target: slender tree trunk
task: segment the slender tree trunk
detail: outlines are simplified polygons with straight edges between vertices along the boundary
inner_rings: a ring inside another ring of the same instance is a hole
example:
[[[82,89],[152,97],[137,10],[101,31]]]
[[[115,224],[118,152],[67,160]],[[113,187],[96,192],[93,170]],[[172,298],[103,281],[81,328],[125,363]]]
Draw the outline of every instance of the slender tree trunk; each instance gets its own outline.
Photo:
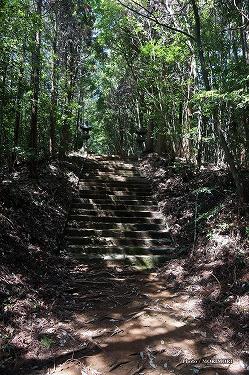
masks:
[[[0,159],[1,161],[3,157],[4,147],[4,142],[5,144],[4,137],[4,112],[6,101],[6,83],[7,77],[8,63],[5,63],[5,65],[3,71],[2,89],[1,91],[0,110]]]
[[[60,143],[59,154],[60,158],[66,157],[65,156],[69,148],[70,138],[70,132],[69,127],[70,125],[69,120],[71,112],[70,107],[71,100],[72,96],[70,91],[67,92],[67,97],[65,107],[65,119],[64,119],[61,131],[61,136]]]
[[[148,153],[152,153],[154,150],[154,129],[155,125],[153,120],[149,120],[147,131],[146,139],[145,152]]]
[[[183,150],[184,146],[184,108],[185,104],[184,103],[184,98],[183,98],[181,103],[179,103],[178,114],[178,130],[179,138],[178,155],[180,157],[182,157],[184,152]]]
[[[190,0],[193,9],[195,22],[195,29],[196,43],[198,55],[200,63],[202,76],[204,84],[206,90],[210,92],[211,88],[208,75],[209,76],[205,59],[204,51],[201,34],[201,24],[200,19],[199,10],[196,3],[196,0]]]
[[[56,126],[57,120],[56,122],[57,102],[57,50],[57,35],[56,35],[55,35],[53,43],[53,55],[52,70],[51,91],[50,115],[50,143],[49,141],[50,154],[54,160],[56,154]],[[56,33],[57,34],[57,30]]]
[[[78,103],[79,109],[78,107],[77,116],[77,121],[74,133],[73,142],[73,147],[74,151],[76,151],[78,150],[80,146],[79,145],[79,133],[81,117],[81,91],[79,94]]]
[[[118,138],[119,142],[118,143],[118,150],[117,150],[119,155],[124,156],[125,151],[124,150],[124,120],[122,116],[119,107],[118,114]]]
[[[41,38],[41,34],[39,26],[35,34],[34,39],[34,48],[32,54],[32,73],[31,80],[33,93],[31,109],[30,132],[30,138],[29,142],[31,155],[30,156],[30,173],[32,177],[36,177],[37,173],[36,167],[37,169],[38,147],[38,104],[40,84],[40,58]],[[42,0],[37,0],[37,9],[36,11],[38,16],[41,17],[42,9]]]
[[[202,164],[203,154],[203,142],[204,124],[205,118],[203,117],[204,118],[199,118],[198,121],[199,122],[198,127],[199,128],[198,131],[199,135],[198,136],[197,153],[196,162],[197,160],[197,166],[199,170]]]
[[[71,108],[70,108],[74,93],[75,83],[75,78],[76,76],[75,71],[76,67],[74,65],[74,52],[78,53],[74,50],[73,42],[71,40],[69,44],[68,50],[65,56],[66,85],[66,89],[67,97],[66,95],[65,114],[65,118],[62,126],[60,143],[59,154],[60,157],[64,157],[69,148],[71,142],[70,131],[70,119],[72,112]]]
[[[242,51],[243,57],[246,64],[249,64],[249,53],[248,38],[249,30],[248,25],[246,30],[240,29],[240,35]],[[246,22],[245,17],[242,15],[241,20],[243,25]]]
[[[245,116],[244,121],[245,140],[246,141],[245,144],[245,149],[246,155],[245,160],[246,158],[246,164],[249,165],[249,116],[247,116],[249,115]]]
[[[14,168],[17,160],[17,148],[19,145],[19,140],[21,121],[21,104],[23,93],[23,81],[24,69],[23,62],[22,60],[20,67],[19,77],[17,94],[16,101],[15,120],[14,131],[13,148],[11,158],[11,167]]]

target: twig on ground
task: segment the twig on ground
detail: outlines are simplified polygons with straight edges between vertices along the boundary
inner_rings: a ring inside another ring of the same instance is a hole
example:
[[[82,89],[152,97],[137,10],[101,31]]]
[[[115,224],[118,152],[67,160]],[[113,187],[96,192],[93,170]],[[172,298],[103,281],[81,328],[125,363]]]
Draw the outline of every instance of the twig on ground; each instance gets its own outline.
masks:
[[[128,360],[122,360],[117,362],[116,362],[113,364],[111,366],[109,370],[109,372],[111,372],[118,368],[119,367],[132,361]]]
[[[144,311],[142,311],[137,313],[131,314],[133,315],[129,317],[126,321],[126,322],[130,322],[129,321],[137,318],[141,316],[147,312]]]
[[[215,279],[217,282],[219,286],[219,290],[221,291],[222,287],[221,288],[221,284],[217,277],[215,276],[213,272],[211,274]]]
[[[1,217],[9,223],[14,230],[14,223],[8,218],[4,215],[2,214],[0,214],[0,218]]]
[[[129,374],[132,375],[136,375],[137,374],[144,369],[144,364],[141,365],[141,366],[131,373]]]
[[[108,316],[104,316],[102,317],[96,318],[92,320],[85,322],[85,324],[87,324],[99,322],[104,320],[117,321],[121,321],[124,319],[119,319]]]

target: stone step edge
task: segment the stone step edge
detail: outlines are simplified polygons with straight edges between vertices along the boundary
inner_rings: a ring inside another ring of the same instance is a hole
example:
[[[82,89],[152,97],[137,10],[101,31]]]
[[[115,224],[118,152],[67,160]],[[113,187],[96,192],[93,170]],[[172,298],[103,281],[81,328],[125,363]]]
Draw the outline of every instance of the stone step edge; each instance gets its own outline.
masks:
[[[83,197],[77,196],[76,198],[75,196],[72,202],[73,203],[84,203],[83,200],[93,200],[97,202],[95,203],[102,204],[107,204],[110,202],[111,205],[113,201],[115,204],[124,205],[125,205],[125,202],[134,202],[132,203],[136,206],[138,202],[141,205],[145,205],[140,202],[146,202],[150,205],[156,205],[156,202],[152,200],[145,200],[127,199],[119,199],[103,198],[99,198]],[[132,205],[131,203],[130,205]]]
[[[85,253],[87,254],[80,254],[79,258],[85,257],[87,259],[120,259],[118,260],[126,259],[126,258],[130,259],[134,258],[134,259],[138,258],[139,259],[143,258],[147,258],[147,259],[152,257],[155,258],[159,258],[163,257],[164,258],[171,259],[174,254],[164,254],[160,255],[144,254],[138,255],[118,254],[108,254],[110,255],[104,254],[91,254]],[[180,254],[181,253],[177,253],[176,256],[179,256]]]
[[[135,255],[166,255],[173,254],[176,250],[174,247],[166,246],[163,248],[153,246],[147,247],[135,246],[100,246],[102,245],[96,246],[90,246],[70,245],[65,246],[65,251],[69,252],[73,255],[78,254],[94,254],[98,255],[105,254],[112,254]]]
[[[128,217],[124,216],[125,217],[105,216],[99,216],[77,215],[73,214],[69,216],[69,224],[71,221],[86,222],[91,223],[99,221],[99,223],[107,223],[124,224],[122,223],[131,224],[164,224],[164,218],[158,218],[142,217],[138,217],[132,216]]]
[[[134,214],[133,218],[134,216],[135,218],[137,214],[138,216],[139,217],[144,217],[149,218],[147,217],[156,218],[163,218],[163,214],[158,211],[149,211],[151,210],[146,211],[142,211],[138,210],[134,211],[130,211],[126,209],[121,210],[117,209],[112,210],[102,209],[94,209],[76,208],[72,208],[71,210],[71,214],[74,215],[81,214],[85,214],[85,213],[90,217],[95,217],[99,215],[97,214],[101,214],[100,217],[128,217],[133,216],[130,214]],[[110,214],[105,214],[108,213]]]
[[[143,233],[143,234],[147,233],[152,235],[157,234],[166,234],[170,235],[170,234],[169,230],[165,229],[166,230],[126,230],[122,232],[121,233],[126,234],[138,234],[138,235]],[[103,232],[108,233],[120,234],[120,232],[120,230],[110,229],[102,229],[104,230],[98,229],[93,229],[85,228],[87,229],[81,228],[67,227],[66,230],[77,230],[80,232],[84,232],[82,231],[89,232],[89,233],[94,231],[95,233],[100,234]]]
[[[72,236],[65,236],[65,241],[70,242],[84,240],[100,240],[104,242],[119,241],[119,240],[123,241],[123,240],[132,242],[133,241],[139,241],[143,242],[148,241],[152,241],[160,243],[169,242],[169,241],[172,242],[170,238],[157,238],[159,239],[151,238],[145,238],[147,237],[141,238],[130,238],[124,237],[120,238],[114,237],[104,237],[106,236],[95,238],[91,236],[81,236],[73,235],[75,236],[70,235]],[[154,246],[152,245],[154,244],[150,245],[148,246]]]
[[[95,222],[91,222],[87,223],[86,221],[78,221],[72,220],[74,221],[69,221],[66,228],[70,228],[77,229],[75,228],[84,229],[96,230],[97,228],[100,230],[115,230],[119,231],[132,230],[139,230],[143,231],[152,230],[165,230],[166,227],[167,229],[167,223],[162,224],[154,223],[130,223],[100,222],[102,223]],[[137,227],[141,228],[143,229],[137,229]],[[148,228],[152,228],[153,229],[148,229]]]
[[[135,209],[133,206],[128,208],[124,207],[121,207],[117,208],[114,206],[95,206],[84,204],[86,205],[80,204],[78,205],[72,205],[71,207],[71,211],[72,213],[74,211],[79,212],[80,209],[82,213],[83,210],[88,211],[95,211],[100,212],[104,211],[111,212],[117,211],[122,212],[134,213],[145,212],[156,213],[160,213],[160,212],[156,206],[154,207],[149,207],[146,209],[140,209],[142,208]]]

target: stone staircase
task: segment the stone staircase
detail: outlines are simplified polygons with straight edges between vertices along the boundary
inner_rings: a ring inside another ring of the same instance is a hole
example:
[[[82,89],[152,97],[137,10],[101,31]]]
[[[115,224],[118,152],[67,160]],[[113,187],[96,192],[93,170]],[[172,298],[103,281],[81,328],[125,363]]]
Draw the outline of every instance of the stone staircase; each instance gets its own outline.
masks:
[[[165,221],[154,200],[150,184],[146,178],[140,175],[135,165],[131,162],[122,161],[117,158],[92,157],[84,160],[81,178],[79,182],[79,195],[74,198],[65,233],[66,252],[78,259],[90,262],[118,262],[122,261],[126,264],[142,267],[152,267],[172,257],[175,251],[169,233],[166,229]]]

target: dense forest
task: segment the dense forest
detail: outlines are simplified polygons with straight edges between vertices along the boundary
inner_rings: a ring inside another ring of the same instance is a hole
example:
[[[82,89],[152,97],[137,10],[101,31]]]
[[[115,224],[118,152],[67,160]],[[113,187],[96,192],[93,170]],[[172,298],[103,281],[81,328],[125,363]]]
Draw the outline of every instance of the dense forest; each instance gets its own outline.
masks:
[[[1,75],[0,88],[0,146],[1,160],[12,168],[21,160],[29,160],[31,169],[35,169],[35,162],[42,158],[62,156],[69,151],[79,148],[80,143],[78,127],[87,120],[93,125],[92,150],[98,153],[111,153],[130,155],[137,153],[136,131],[139,127],[147,129],[145,151],[165,154],[170,160],[179,157],[195,162],[198,166],[209,163],[221,166],[228,165],[235,181],[238,193],[242,198],[244,194],[240,171],[248,165],[249,141],[248,99],[249,49],[248,43],[249,5],[247,0],[173,1],[124,1],[120,0],[84,1],[45,0],[29,1],[1,1],[0,16],[1,21],[0,62]]]
[[[249,370],[248,336],[249,322],[249,77],[249,0],[0,0],[0,372],[6,375],[153,375],[247,375]]]

